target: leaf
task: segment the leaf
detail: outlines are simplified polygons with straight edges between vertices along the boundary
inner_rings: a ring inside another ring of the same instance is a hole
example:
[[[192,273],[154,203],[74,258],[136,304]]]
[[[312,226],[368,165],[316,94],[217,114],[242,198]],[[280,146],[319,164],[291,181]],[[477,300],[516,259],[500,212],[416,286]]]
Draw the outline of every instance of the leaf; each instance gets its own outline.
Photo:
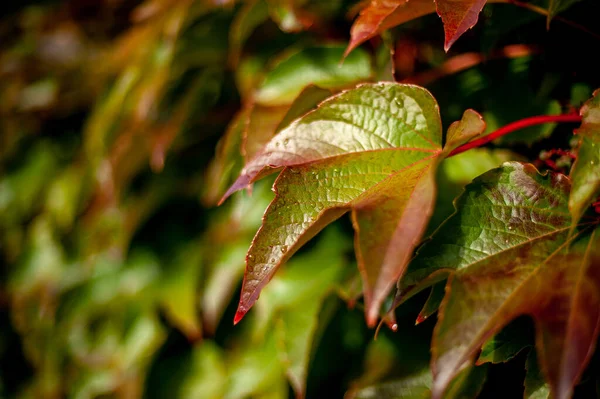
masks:
[[[361,44],[384,31],[393,27],[431,13],[435,12],[435,3],[431,0],[372,0],[368,6],[361,10],[359,16],[354,23],[351,29],[351,38],[345,53],[346,57]]]
[[[262,84],[255,94],[255,103],[265,106],[271,106],[287,104],[291,104],[304,88],[312,84],[328,89],[333,88],[342,89],[370,79],[372,75],[372,69],[369,56],[365,51],[357,51],[347,58],[340,65],[344,50],[342,45],[335,44],[310,47],[287,54],[280,59],[266,76]]]
[[[536,345],[548,380],[556,397],[567,398],[588,361],[597,337],[600,318],[600,272],[593,266],[598,256],[595,234],[585,236],[586,228],[567,241],[571,222],[567,205],[570,181],[561,174],[551,173],[540,176],[532,165],[513,162],[488,172],[473,181],[456,203],[457,213],[438,229],[432,240],[423,246],[400,285],[406,287],[413,284],[428,285],[449,274],[445,297],[440,310],[432,344],[434,382],[433,397],[439,399],[453,377],[468,364],[485,340],[518,315],[529,314],[534,317],[536,328]]]
[[[536,353],[532,350],[528,355],[525,367],[526,373],[524,385],[525,385],[524,398],[527,399],[550,399],[550,390],[548,384],[545,383],[543,376],[539,368]]]
[[[267,328],[273,323],[278,346],[279,359],[298,398],[304,397],[309,362],[314,344],[314,339],[318,324],[327,322],[318,316],[325,298],[339,282],[345,263],[343,255],[348,246],[341,231],[329,228],[325,231],[316,248],[305,255],[294,259],[271,283],[264,291],[258,315],[262,320],[258,321]],[[259,336],[266,333],[258,329]]]
[[[441,126],[436,102],[426,90],[415,86],[389,83],[363,85],[323,102],[319,108],[291,124],[266,145],[263,152],[246,165],[238,179],[225,195],[242,188],[275,168],[286,167],[275,183],[276,197],[265,213],[263,225],[255,237],[247,256],[247,265],[239,308],[234,321],[239,321],[256,300],[260,292],[280,265],[300,247],[329,223],[351,210],[356,237],[356,253],[363,279],[368,323],[374,325],[380,306],[395,280],[401,273],[422,233],[432,209],[435,192],[433,173],[441,154]]]
[[[425,304],[419,314],[415,323],[415,324],[419,324],[423,322],[434,313],[437,311],[440,305],[445,294],[445,282],[439,282],[441,283],[434,284],[430,292],[430,294]]]
[[[572,182],[572,189],[569,200],[569,207],[573,220],[573,224],[577,223],[587,208],[593,203],[600,193],[600,90],[597,90],[591,99],[586,102],[582,107],[580,111],[582,118],[582,123],[580,128],[575,130],[575,134],[580,136],[579,148],[577,158],[571,170],[570,175]]]
[[[548,10],[547,23],[547,27],[549,30],[551,20],[558,14],[563,11],[564,11],[581,0],[549,0]]]
[[[521,318],[512,322],[491,338],[483,345],[481,353],[478,358],[476,364],[481,364],[489,362],[494,364],[506,362],[513,358],[523,350],[531,346],[533,342],[533,337],[532,330],[529,326],[528,320]]]
[[[458,38],[477,23],[478,17],[487,0],[436,0],[437,12],[444,24],[445,37],[444,50],[447,51]]]
[[[208,181],[203,198],[205,204],[214,204],[232,182],[233,177],[238,175],[244,163],[254,157],[274,135],[294,120],[316,107],[318,103],[330,95],[332,90],[340,90],[362,81],[369,80],[372,74],[369,56],[366,52],[360,51],[342,65],[339,64],[343,51],[342,45],[330,45],[310,47],[284,54],[266,75],[263,82],[252,91],[246,106],[241,110],[230,124],[226,133],[218,145],[216,155],[207,172]],[[251,76],[257,73],[244,73]]]
[[[244,43],[245,43],[255,29],[269,18],[269,12],[267,4],[264,0],[255,0],[246,3],[239,12],[236,13],[229,32],[229,61],[231,65],[235,67],[238,65]]]
[[[355,395],[350,397],[353,399],[425,399],[430,397],[432,381],[429,367],[422,371],[402,378],[390,381],[364,388]],[[473,398],[477,397],[482,389],[486,379],[487,367],[473,367],[462,372],[452,383],[452,387],[443,399]]]
[[[198,250],[198,243],[194,244],[181,249],[173,261],[165,272],[161,282],[161,304],[165,308],[167,318],[191,340],[199,339],[203,333],[199,319],[197,304],[198,288],[200,279],[201,255]]]

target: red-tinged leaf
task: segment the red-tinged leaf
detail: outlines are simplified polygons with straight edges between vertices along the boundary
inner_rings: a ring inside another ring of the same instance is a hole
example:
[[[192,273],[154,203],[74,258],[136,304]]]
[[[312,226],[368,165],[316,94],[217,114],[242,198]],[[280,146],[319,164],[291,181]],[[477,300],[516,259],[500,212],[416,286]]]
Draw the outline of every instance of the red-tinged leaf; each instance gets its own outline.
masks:
[[[600,271],[595,267],[598,263],[597,238],[584,227],[568,240],[571,222],[567,204],[570,181],[560,174],[539,175],[533,166],[513,162],[491,171],[474,180],[457,202],[457,212],[436,233],[433,239],[422,248],[401,285],[420,283],[423,279],[438,280],[445,274],[450,275],[432,343],[433,397],[439,399],[455,375],[469,364],[484,341],[517,316],[525,313],[534,317],[536,328],[536,343],[546,377],[556,398],[568,398],[591,354],[597,337],[600,318]]]
[[[295,121],[267,144],[264,151],[248,164],[229,192],[242,188],[257,178],[282,166],[286,167],[274,184],[276,197],[265,213],[262,226],[255,237],[247,256],[247,268],[235,322],[239,321],[253,304],[278,267],[300,247],[329,223],[351,210],[354,229],[356,254],[363,281],[367,321],[371,326],[376,323],[381,305],[394,283],[403,271],[415,247],[419,242],[431,214],[435,197],[435,170],[439,161],[457,145],[469,139],[482,129],[470,128],[474,121],[467,113],[451,142],[452,146],[441,149],[441,127],[437,105],[429,93],[420,87],[390,83],[364,85],[336,96],[322,103],[318,109]]]
[[[487,0],[436,0],[438,14],[442,19],[444,25],[445,37],[444,50],[447,51],[458,38],[477,23],[478,17]]]
[[[370,4],[362,10],[351,28],[351,39],[344,56],[347,56],[358,46],[373,37],[390,28],[434,12],[435,10],[435,4],[433,0],[372,0]]]
[[[580,137],[580,141],[577,158],[571,170],[570,175],[572,182],[572,188],[569,200],[569,206],[573,219],[573,224],[576,224],[589,206],[593,203],[600,193],[600,90],[597,90],[591,99],[584,104],[580,111],[582,118],[582,123],[580,128],[574,131]]]
[[[242,188],[257,178],[278,168],[286,167],[275,183],[276,198],[265,213],[263,225],[257,234],[248,253],[246,274],[236,321],[240,320],[256,300],[261,290],[281,264],[301,246],[329,223],[352,209],[356,233],[356,253],[363,278],[369,325],[373,325],[378,317],[380,305],[402,271],[419,240],[429,217],[435,196],[433,173],[441,155],[441,125],[436,102],[427,91],[416,86],[388,83],[361,86],[324,101],[318,109],[295,121],[271,140],[262,152],[244,168],[240,177],[229,192]]]

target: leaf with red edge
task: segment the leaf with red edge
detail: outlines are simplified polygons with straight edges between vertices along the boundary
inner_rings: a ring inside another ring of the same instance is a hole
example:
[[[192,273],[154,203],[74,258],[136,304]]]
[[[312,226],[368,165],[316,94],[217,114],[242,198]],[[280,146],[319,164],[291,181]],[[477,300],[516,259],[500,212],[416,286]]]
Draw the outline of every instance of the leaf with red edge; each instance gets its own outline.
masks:
[[[351,39],[344,56],[346,56],[361,44],[384,31],[393,27],[431,13],[435,12],[435,4],[433,0],[372,0],[368,6],[360,11],[361,12],[351,28]]]
[[[247,267],[235,322],[239,321],[254,303],[279,266],[326,225],[351,210],[355,233],[355,249],[362,277],[368,325],[376,324],[380,306],[404,268],[420,240],[432,210],[435,193],[434,173],[438,163],[454,146],[468,140],[483,129],[460,129],[452,145],[441,149],[441,123],[437,105],[430,93],[421,87],[392,83],[364,84],[327,100],[314,111],[295,121],[271,140],[259,155],[247,164],[227,195],[246,186],[262,176],[284,167],[274,186],[276,197],[265,213],[262,226],[255,237],[247,256]],[[463,123],[471,124],[472,120],[467,117]]]
[[[433,239],[422,247],[400,286],[436,281],[450,274],[432,342],[433,398],[441,397],[448,384],[458,372],[469,365],[484,342],[511,320],[522,314],[529,314],[534,318],[536,329],[536,346],[546,378],[556,398],[568,398],[593,352],[600,324],[600,270],[597,266],[600,259],[596,234],[589,225],[580,225],[581,230],[569,238],[571,220],[567,205],[570,183],[565,176],[555,173],[540,175],[532,165],[510,162],[473,180],[456,204],[458,212],[439,228]]]
[[[582,123],[580,128],[575,130],[575,134],[579,136],[580,140],[577,158],[571,170],[570,175],[572,182],[572,189],[569,200],[569,206],[573,219],[573,224],[577,223],[587,208],[593,203],[600,193],[600,90],[597,90],[591,99],[586,102],[582,107],[580,111],[582,118]]]
[[[436,0],[438,14],[441,18],[444,25],[445,37],[444,50],[447,51],[458,38],[477,23],[479,14],[488,0]]]

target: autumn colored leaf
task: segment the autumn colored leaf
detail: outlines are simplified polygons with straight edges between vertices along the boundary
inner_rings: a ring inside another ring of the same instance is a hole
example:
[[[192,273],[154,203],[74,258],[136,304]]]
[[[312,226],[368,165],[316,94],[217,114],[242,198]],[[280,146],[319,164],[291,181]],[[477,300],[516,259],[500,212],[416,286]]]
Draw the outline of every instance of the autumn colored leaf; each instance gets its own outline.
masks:
[[[373,37],[388,29],[401,24],[431,13],[435,11],[435,4],[433,0],[372,0],[368,6],[362,9],[358,17],[351,28],[351,38],[344,56],[347,56],[358,46]]]
[[[589,206],[593,203],[600,193],[600,90],[597,90],[591,99],[584,104],[580,111],[582,118],[582,123],[579,129],[575,130],[575,134],[580,137],[578,153],[577,158],[571,170],[570,175],[572,182],[572,188],[569,200],[569,206],[573,219],[573,223],[576,224]]]
[[[456,128],[449,147],[442,149],[441,124],[437,104],[429,92],[417,86],[388,83],[362,85],[323,102],[318,109],[295,121],[271,140],[260,154],[246,165],[238,179],[227,192],[225,197],[273,171],[285,167],[274,185],[276,197],[265,213],[262,226],[255,237],[247,256],[247,264],[240,302],[235,320],[239,321],[255,302],[261,290],[272,277],[278,267],[300,247],[329,223],[351,210],[355,233],[355,249],[363,281],[368,324],[375,325],[380,306],[407,263],[427,224],[435,197],[434,173],[438,163],[454,146],[466,141],[484,129],[482,121],[469,117],[469,111],[461,124],[476,126]]]
[[[243,165],[254,157],[275,134],[296,119],[314,108],[323,100],[334,92],[352,86],[357,83],[370,80],[373,73],[368,54],[364,51],[357,51],[345,60],[344,65],[339,63],[345,48],[341,45],[332,44],[312,47],[287,52],[278,59],[264,77],[261,84],[251,92],[246,105],[231,122],[226,133],[218,144],[216,155],[207,173],[208,182],[203,198],[205,203],[214,204],[232,182],[233,178],[238,175]]]
[[[473,181],[456,203],[457,213],[438,229],[432,240],[425,245],[409,268],[401,286],[422,283],[425,279],[434,282],[450,274],[435,331],[432,345],[433,397],[440,398],[454,376],[469,364],[483,343],[511,320],[522,314],[529,314],[534,318],[536,329],[536,345],[546,379],[557,398],[568,398],[590,357],[596,341],[600,319],[600,274],[597,267],[598,257],[596,233],[589,234],[592,227],[581,225],[581,230],[569,239],[571,220],[568,210],[569,179],[558,173],[539,174],[532,165],[511,162],[488,172]]]
[[[436,0],[438,14],[441,18],[444,25],[445,36],[444,49],[446,52],[458,38],[477,23],[478,17],[487,0]]]
[[[369,5],[362,9],[351,29],[351,37],[350,42],[346,50],[345,55],[349,54],[357,47],[364,42],[388,29],[436,11],[441,18],[444,25],[445,37],[444,48],[446,52],[458,38],[477,23],[478,17],[484,5],[488,2],[506,2],[506,0],[383,0],[372,0]]]

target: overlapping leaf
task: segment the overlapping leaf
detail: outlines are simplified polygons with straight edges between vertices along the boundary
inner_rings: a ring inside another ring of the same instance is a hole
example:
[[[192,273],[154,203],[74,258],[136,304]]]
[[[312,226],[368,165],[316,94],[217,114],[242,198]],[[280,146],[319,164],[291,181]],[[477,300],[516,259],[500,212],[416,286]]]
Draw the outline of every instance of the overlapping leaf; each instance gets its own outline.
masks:
[[[482,175],[469,185],[456,204],[458,211],[436,233],[433,239],[420,250],[401,285],[405,288],[412,284],[437,281],[450,273],[432,345],[432,367],[434,375],[433,396],[439,399],[453,377],[468,365],[485,340],[518,315],[531,314],[536,326],[536,345],[546,378],[556,398],[568,398],[590,357],[597,338],[600,319],[600,271],[598,264],[597,238],[592,226],[582,225],[577,233],[569,239],[571,219],[567,206],[570,182],[564,175],[553,173],[541,176],[533,166],[512,162]]]
[[[587,208],[596,198],[600,193],[600,89],[594,93],[594,97],[586,102],[580,111],[582,118],[582,126],[574,132],[580,137],[580,141],[577,159],[572,167],[570,175],[572,182],[572,189],[569,201],[569,206],[573,219],[573,223],[577,223]]]
[[[234,177],[238,175],[243,164],[254,157],[260,150],[275,134],[297,118],[314,108],[320,102],[331,95],[333,91],[338,91],[364,81],[371,80],[372,70],[368,54],[364,51],[356,51],[340,65],[340,60],[344,50],[343,45],[326,45],[314,46],[288,52],[280,56],[264,77],[263,81],[246,95],[245,106],[234,119],[219,144],[216,156],[208,172],[208,181],[204,197],[205,203],[214,204],[223,193]]]
[[[404,0],[372,0],[360,13],[351,30],[351,39],[345,54],[348,54],[362,43],[388,29],[436,11],[444,23],[445,39],[444,47],[447,52],[452,44],[463,34],[477,23],[479,13],[488,0]],[[489,2],[500,2],[503,0],[497,0]]]
[[[247,264],[240,302],[235,320],[239,321],[254,303],[279,266],[307,241],[329,223],[351,210],[355,233],[355,249],[362,276],[368,323],[373,325],[376,321],[380,307],[394,282],[400,275],[426,227],[435,199],[434,173],[439,161],[450,149],[484,130],[484,123],[467,111],[463,122],[453,127],[449,146],[443,152],[441,144],[441,124],[436,102],[426,90],[417,86],[388,83],[363,85],[327,100],[316,110],[295,121],[270,141],[261,153],[245,166],[240,176],[226,195],[245,187],[264,175],[285,166],[275,185],[276,197],[265,213],[262,226],[255,237],[247,256]]]

